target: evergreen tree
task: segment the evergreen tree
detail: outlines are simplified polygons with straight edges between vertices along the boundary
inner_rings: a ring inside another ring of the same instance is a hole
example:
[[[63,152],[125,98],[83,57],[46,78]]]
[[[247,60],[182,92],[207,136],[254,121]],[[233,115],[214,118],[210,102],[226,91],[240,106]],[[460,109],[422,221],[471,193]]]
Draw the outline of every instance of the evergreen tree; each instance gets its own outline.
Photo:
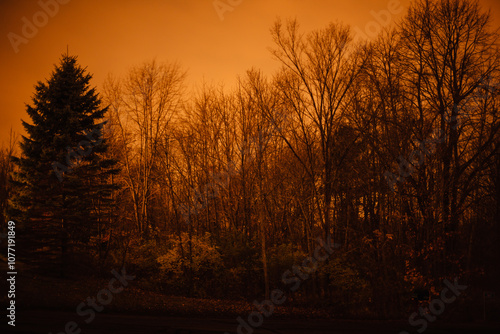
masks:
[[[111,176],[118,173],[115,160],[106,158],[106,152],[108,147],[103,129],[105,124],[102,120],[107,110],[101,107],[101,100],[95,89],[90,87],[91,75],[78,65],[76,56],[64,55],[46,83],[38,82],[31,106],[27,104],[27,112],[33,124],[22,121],[28,135],[21,140],[22,155],[14,160],[19,169],[15,174],[13,182],[18,194],[12,202],[13,216],[26,223],[26,230],[22,235],[20,248],[27,251],[27,259],[37,265],[59,264],[60,275],[64,275],[70,258],[77,246],[88,246],[92,236],[102,236],[109,227],[106,223],[113,213],[112,192],[117,188],[111,181]]]

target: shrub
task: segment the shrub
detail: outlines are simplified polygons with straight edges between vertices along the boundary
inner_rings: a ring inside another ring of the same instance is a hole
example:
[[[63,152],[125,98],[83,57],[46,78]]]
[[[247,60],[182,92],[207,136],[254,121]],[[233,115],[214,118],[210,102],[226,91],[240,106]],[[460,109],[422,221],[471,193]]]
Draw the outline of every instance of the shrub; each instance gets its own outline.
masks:
[[[156,260],[159,265],[165,288],[171,292],[185,292],[200,297],[205,297],[209,295],[211,288],[215,286],[224,266],[222,258],[219,251],[216,246],[212,245],[210,232],[200,236],[192,236],[191,241],[186,233],[182,233],[180,240],[174,236],[170,239],[173,246],[167,250],[165,254],[159,255]]]

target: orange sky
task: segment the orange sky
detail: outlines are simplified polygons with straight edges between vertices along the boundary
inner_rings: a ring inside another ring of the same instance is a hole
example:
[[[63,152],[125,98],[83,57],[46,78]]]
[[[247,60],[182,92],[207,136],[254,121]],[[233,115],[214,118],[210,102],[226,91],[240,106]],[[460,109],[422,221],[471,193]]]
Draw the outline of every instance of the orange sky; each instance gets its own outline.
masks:
[[[375,20],[371,13],[386,10],[391,1],[399,2],[403,10],[392,17],[399,20],[404,14],[411,0],[217,0],[227,4],[234,3],[233,10],[224,12],[222,21],[215,9],[213,0],[62,0],[56,13],[52,16],[41,13],[42,8],[38,1],[0,0],[0,27],[2,38],[0,44],[0,145],[7,141],[10,128],[22,134],[21,118],[30,121],[25,111],[25,103],[30,103],[36,81],[47,79],[68,44],[70,53],[78,56],[80,64],[87,67],[94,77],[92,84],[100,88],[103,81],[109,73],[120,75],[133,66],[154,58],[159,61],[178,62],[188,71],[188,84],[192,87],[204,81],[230,85],[249,68],[256,67],[270,74],[278,67],[267,49],[272,45],[269,29],[278,16],[284,18],[297,17],[304,31],[323,27],[330,22],[339,20],[363,31],[368,23]],[[23,17],[33,24],[34,16],[40,26],[25,43],[17,45],[17,53],[9,38],[9,32],[23,37]],[[500,0],[479,0],[485,8],[490,8],[497,27],[500,20]],[[44,4],[57,0],[39,0]]]

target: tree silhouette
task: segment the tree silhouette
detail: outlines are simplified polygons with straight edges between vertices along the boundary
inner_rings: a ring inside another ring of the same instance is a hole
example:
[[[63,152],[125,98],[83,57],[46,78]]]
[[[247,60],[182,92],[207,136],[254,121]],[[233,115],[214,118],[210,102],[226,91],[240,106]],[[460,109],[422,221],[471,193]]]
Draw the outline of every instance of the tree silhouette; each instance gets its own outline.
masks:
[[[64,55],[46,83],[38,82],[31,106],[27,105],[27,112],[33,123],[22,122],[29,136],[23,136],[21,143],[22,155],[13,159],[19,169],[14,175],[14,185],[18,193],[13,202],[13,216],[27,223],[20,248],[26,251],[29,259],[37,265],[48,264],[59,257],[59,272],[63,277],[67,267],[69,256],[76,247],[88,245],[91,236],[102,234],[105,220],[109,217],[112,209],[111,193],[116,187],[109,183],[110,176],[119,172],[114,167],[116,161],[104,157],[107,147],[103,130],[104,123],[98,121],[104,117],[107,108],[102,108],[99,96],[89,83],[92,76],[77,64],[77,57]]]

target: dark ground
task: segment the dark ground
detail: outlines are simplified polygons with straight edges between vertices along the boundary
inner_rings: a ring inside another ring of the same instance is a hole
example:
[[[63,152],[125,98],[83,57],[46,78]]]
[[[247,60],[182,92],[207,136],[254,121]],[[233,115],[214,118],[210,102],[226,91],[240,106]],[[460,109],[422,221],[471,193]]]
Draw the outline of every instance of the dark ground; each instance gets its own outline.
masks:
[[[113,296],[113,300],[101,312],[97,312],[94,320],[87,324],[84,320],[89,318],[76,314],[76,306],[89,297],[95,297],[100,290],[107,287],[111,275],[106,275],[102,278],[83,277],[68,279],[40,276],[19,272],[16,283],[16,327],[7,326],[6,310],[7,298],[6,293],[1,298],[1,305],[4,310],[0,327],[0,333],[50,333],[55,334],[66,333],[70,334],[117,333],[123,334],[136,333],[192,334],[197,333],[302,333],[392,333],[397,334],[404,330],[410,333],[417,333],[418,327],[410,327],[408,320],[392,321],[364,320],[344,320],[333,310],[326,308],[296,307],[288,305],[277,306],[269,317],[263,317],[263,324],[259,326],[238,329],[238,316],[248,321],[249,315],[257,309],[250,301],[240,300],[220,300],[167,296],[141,288],[139,279],[132,281],[123,291]],[[498,333],[500,329],[500,319],[491,318],[489,322],[470,321],[464,318],[459,323],[436,320],[423,333],[431,334],[462,333]],[[68,323],[74,321],[74,328],[65,328]],[[0,285],[5,292],[6,286],[3,281]]]
[[[67,322],[73,320],[78,323],[78,327],[67,333],[119,333],[123,334],[142,333],[152,334],[157,333],[167,334],[172,333],[184,334],[205,333],[237,333],[237,322],[235,318],[214,318],[153,316],[122,314],[97,314],[96,319],[87,325],[73,312],[33,310],[19,312],[15,332],[9,328],[7,333],[57,333],[64,332],[64,327]],[[260,327],[255,329],[252,333],[312,333],[316,334],[325,333],[398,333],[402,330],[407,330],[411,333],[418,333],[405,322],[371,321],[311,320],[306,319],[298,320],[273,319],[271,315]],[[500,323],[469,323],[465,324],[431,324],[425,333],[429,334],[462,333],[497,333],[500,328]],[[251,333],[244,329],[241,333]]]

